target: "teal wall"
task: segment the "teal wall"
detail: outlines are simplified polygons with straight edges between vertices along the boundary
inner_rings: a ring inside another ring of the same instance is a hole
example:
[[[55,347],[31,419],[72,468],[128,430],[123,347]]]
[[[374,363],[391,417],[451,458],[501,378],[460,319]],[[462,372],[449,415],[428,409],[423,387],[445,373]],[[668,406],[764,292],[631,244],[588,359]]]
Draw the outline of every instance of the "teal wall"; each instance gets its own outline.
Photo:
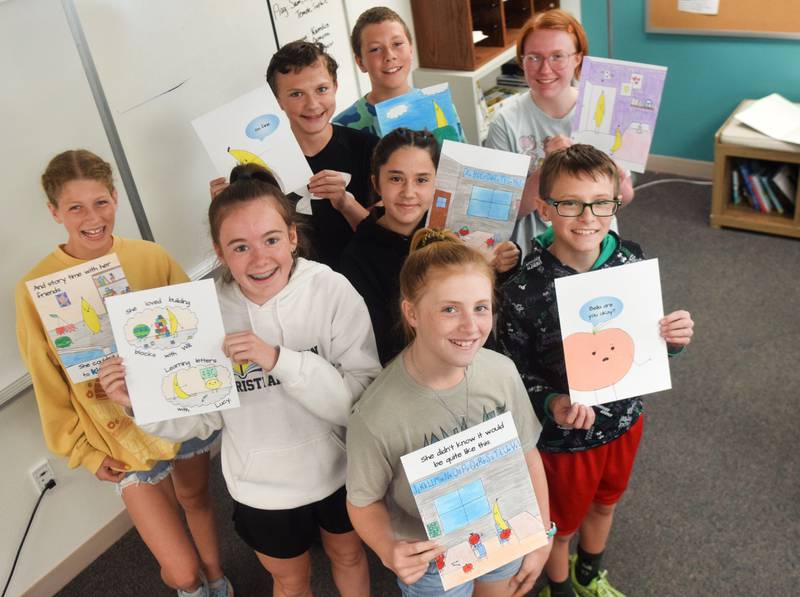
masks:
[[[613,58],[668,66],[668,73],[651,153],[697,160],[713,161],[713,137],[717,129],[743,98],[758,98],[776,92],[793,101],[800,101],[800,40],[657,34],[645,32],[644,0],[615,0],[613,4]],[[606,0],[581,0],[581,18],[589,38],[591,55],[608,56]]]

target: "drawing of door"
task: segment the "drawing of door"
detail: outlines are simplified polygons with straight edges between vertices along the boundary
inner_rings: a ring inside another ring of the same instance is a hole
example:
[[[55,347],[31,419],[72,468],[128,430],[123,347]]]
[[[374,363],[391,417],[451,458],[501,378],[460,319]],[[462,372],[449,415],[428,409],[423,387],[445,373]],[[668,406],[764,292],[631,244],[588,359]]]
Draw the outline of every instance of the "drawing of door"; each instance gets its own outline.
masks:
[[[433,203],[431,208],[428,227],[439,229],[445,228],[448,210],[449,209],[452,193],[438,189],[437,188],[435,191]]]

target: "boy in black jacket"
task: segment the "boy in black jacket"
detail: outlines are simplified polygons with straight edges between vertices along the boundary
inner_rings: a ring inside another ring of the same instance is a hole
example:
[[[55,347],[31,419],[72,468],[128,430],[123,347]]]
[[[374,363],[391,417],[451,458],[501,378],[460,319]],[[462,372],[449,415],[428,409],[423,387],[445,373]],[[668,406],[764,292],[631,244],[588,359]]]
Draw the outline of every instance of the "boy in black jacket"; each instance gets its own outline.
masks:
[[[535,240],[534,247],[517,273],[504,285],[497,329],[499,348],[515,361],[543,428],[538,445],[548,478],[552,519],[559,529],[546,569],[549,581],[539,597],[623,595],[611,586],[600,564],[613,519],[614,508],[627,487],[642,431],[642,400],[637,397],[591,407],[570,402],[554,282],[556,278],[642,260],[643,252],[637,244],[621,240],[608,226],[620,205],[617,169],[610,157],[589,145],[574,145],[548,154],[541,168],[539,214],[553,226]],[[660,321],[661,332],[671,354],[677,354],[691,341],[693,322],[688,311],[674,311]],[[569,540],[580,529],[577,558],[569,555]]]

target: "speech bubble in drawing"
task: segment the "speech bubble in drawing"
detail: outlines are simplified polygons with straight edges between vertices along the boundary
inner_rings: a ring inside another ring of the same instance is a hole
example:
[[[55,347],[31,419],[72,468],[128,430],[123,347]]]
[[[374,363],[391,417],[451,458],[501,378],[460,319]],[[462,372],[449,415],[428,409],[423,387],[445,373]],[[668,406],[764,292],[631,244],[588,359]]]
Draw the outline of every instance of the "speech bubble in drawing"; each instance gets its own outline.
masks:
[[[263,114],[251,120],[245,128],[245,134],[250,138],[258,140],[262,140],[277,130],[280,120],[275,114]]]
[[[621,300],[615,297],[607,296],[594,298],[588,301],[580,308],[579,313],[580,318],[595,327],[611,320],[615,318],[621,314],[623,310],[623,304]]]

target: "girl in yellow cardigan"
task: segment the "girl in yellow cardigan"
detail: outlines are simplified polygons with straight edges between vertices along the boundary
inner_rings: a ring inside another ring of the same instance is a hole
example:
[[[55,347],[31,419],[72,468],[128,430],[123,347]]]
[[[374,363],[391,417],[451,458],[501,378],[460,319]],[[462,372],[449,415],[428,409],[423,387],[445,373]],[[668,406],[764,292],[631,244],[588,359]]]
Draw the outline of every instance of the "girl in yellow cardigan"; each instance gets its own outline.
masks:
[[[43,259],[18,283],[15,292],[18,345],[33,382],[45,439],[51,451],[68,459],[70,467],[84,466],[101,481],[115,482],[137,530],[161,566],[161,578],[180,595],[224,597],[234,594],[220,566],[217,536],[208,489],[209,451],[214,438],[174,444],[144,433],[109,399],[96,379],[74,384],[67,376],[47,335],[24,282],[115,252],[133,291],[189,281],[180,266],[159,246],[148,241],[125,239],[113,235],[117,203],[110,164],[87,150],[70,150],[53,157],[41,178],[51,216],[67,230],[67,241]],[[184,511],[191,534],[184,531],[180,509]]]

